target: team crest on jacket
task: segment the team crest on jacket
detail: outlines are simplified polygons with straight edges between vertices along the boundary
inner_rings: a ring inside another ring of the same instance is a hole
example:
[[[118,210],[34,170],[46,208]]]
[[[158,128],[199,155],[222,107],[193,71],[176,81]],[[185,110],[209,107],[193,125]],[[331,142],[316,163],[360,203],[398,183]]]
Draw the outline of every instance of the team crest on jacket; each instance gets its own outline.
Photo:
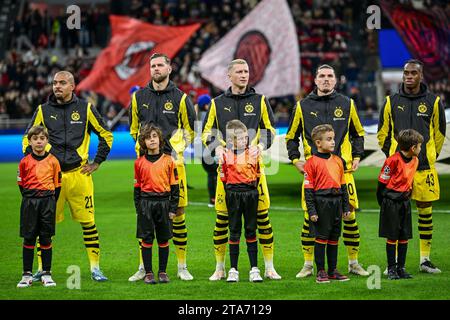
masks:
[[[425,113],[427,110],[427,106],[423,103],[421,103],[418,107],[418,111],[421,113]]]
[[[341,107],[340,106],[336,107],[336,108],[334,112],[335,117],[341,118],[343,115],[343,111]]]
[[[170,102],[166,102],[164,105],[164,109],[169,111],[173,109],[173,104]]]
[[[250,104],[245,105],[245,111],[249,113],[253,112],[254,108],[252,105],[253,104],[248,103]]]
[[[71,119],[74,121],[79,121],[80,119],[80,113],[79,115],[78,111],[73,111],[72,116],[71,114]]]
[[[127,49],[120,64],[116,65],[114,69],[118,76],[121,80],[125,80],[134,75],[137,70],[146,63],[148,63],[148,58],[150,51],[154,48],[155,44],[153,41],[139,41],[141,42],[136,42],[130,45]]]

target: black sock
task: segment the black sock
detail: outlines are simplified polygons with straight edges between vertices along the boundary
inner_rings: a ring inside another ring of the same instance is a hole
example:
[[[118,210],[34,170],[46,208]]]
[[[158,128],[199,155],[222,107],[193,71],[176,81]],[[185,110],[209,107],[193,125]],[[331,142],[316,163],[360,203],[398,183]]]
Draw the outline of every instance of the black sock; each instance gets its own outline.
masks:
[[[142,248],[142,257],[144,265],[145,271],[146,273],[153,272],[152,269],[152,247],[147,247],[143,245]]]
[[[405,266],[407,250],[408,243],[403,243],[399,242],[398,245],[397,249],[398,251],[398,257],[397,264],[398,268],[404,268]]]
[[[230,260],[231,268],[235,268],[237,270],[238,265],[239,251],[239,243],[235,244],[231,244],[230,242],[229,246],[230,252]]]
[[[322,240],[316,239],[316,241],[314,247],[314,254],[317,271],[326,269],[325,268],[325,252],[326,244],[317,242],[317,240],[321,241],[325,241],[327,240]]]
[[[51,245],[49,248],[43,248],[41,244],[41,253],[42,265],[43,271],[49,272],[51,271],[52,257],[52,249]]]
[[[250,262],[251,267],[257,267],[257,256],[258,252],[257,243],[256,241],[252,242],[247,242],[247,250]]]
[[[169,245],[163,247],[159,247],[159,271],[157,272],[166,272],[167,265],[168,261],[169,253]]]
[[[338,248],[338,244],[333,242],[334,243],[330,244],[330,240],[327,245],[327,250],[326,248],[327,253],[328,271],[329,274],[333,273],[333,272],[336,268],[337,264]]]
[[[24,245],[23,248],[23,271],[26,272],[32,272],[33,265],[34,251],[34,247]]]
[[[396,263],[396,244],[394,243],[387,242],[386,244],[386,248],[387,258],[388,268],[390,268],[395,267]]]

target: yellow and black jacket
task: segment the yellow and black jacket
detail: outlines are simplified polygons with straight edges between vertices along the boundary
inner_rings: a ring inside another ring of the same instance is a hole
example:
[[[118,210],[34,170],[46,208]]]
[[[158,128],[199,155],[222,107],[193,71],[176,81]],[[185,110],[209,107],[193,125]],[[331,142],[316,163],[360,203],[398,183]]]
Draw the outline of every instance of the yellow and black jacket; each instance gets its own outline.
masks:
[[[297,103],[291,116],[288,131],[286,135],[286,141],[289,159],[294,163],[298,161],[301,155],[299,149],[299,139],[301,134],[304,150],[304,155],[306,160],[318,151],[311,137],[312,129],[318,125],[325,124],[330,124],[333,128],[335,132],[335,149],[334,153],[342,158],[345,162],[345,170],[347,171],[351,169],[353,159],[360,158],[364,155],[364,130],[358,116],[356,107],[353,100],[335,91],[329,95],[323,96],[317,96],[316,89],[305,98]]]
[[[402,84],[398,93],[386,97],[385,103],[380,112],[377,138],[379,145],[387,157],[393,154],[397,151],[398,144],[395,138],[400,131],[406,129],[413,129],[419,132],[425,138],[419,156],[419,163],[418,170],[426,170],[433,166],[442,148],[446,132],[446,123],[444,107],[439,97],[429,92],[427,86],[421,82],[419,94],[415,95],[408,95],[404,91]]]
[[[49,137],[49,144],[46,148],[59,160],[62,172],[71,170],[83,165],[87,162],[89,154],[90,134],[93,131],[99,137],[99,143],[97,153],[93,161],[99,164],[105,161],[111,149],[113,140],[113,136],[111,132],[105,124],[103,119],[96,109],[89,103],[80,99],[74,94],[71,101],[63,104],[58,104],[54,95],[52,93],[46,103],[38,106],[29,125],[26,130],[22,143],[24,154],[31,152],[31,148],[28,143],[27,134],[29,130],[32,126],[41,125],[48,129]]]
[[[238,119],[246,125],[249,135],[249,144],[255,146],[259,144],[262,149],[268,149],[271,145],[276,132],[274,126],[274,121],[273,112],[267,98],[263,95],[257,94],[253,88],[247,89],[245,93],[237,95],[233,94],[230,87],[226,92],[215,98],[211,101],[211,105],[205,118],[203,125],[202,141],[210,150],[214,150],[218,145],[226,146],[226,125],[228,121]]]
[[[153,124],[162,130],[165,141],[164,153],[170,154],[173,150],[178,154],[182,153],[185,149],[194,139],[194,123],[196,116],[194,107],[191,100],[186,94],[176,87],[171,80],[165,90],[158,91],[154,89],[151,82],[145,87],[133,93],[131,104],[129,111],[130,133],[135,141],[137,141],[139,133],[141,127],[147,124]],[[137,150],[139,145],[137,144]]]

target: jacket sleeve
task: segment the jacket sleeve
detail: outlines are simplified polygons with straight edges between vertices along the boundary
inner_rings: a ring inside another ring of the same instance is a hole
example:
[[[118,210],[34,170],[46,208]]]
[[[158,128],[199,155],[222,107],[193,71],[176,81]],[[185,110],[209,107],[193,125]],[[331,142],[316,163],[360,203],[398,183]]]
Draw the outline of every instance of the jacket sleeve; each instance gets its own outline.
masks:
[[[432,118],[433,124],[434,132],[433,132],[436,150],[437,155],[436,158],[438,157],[441,152],[444,143],[446,132],[446,119],[444,106],[442,102],[439,97],[437,97],[434,105],[433,120]]]
[[[130,105],[128,109],[129,115],[130,134],[133,138],[135,142],[137,139],[139,132],[139,124],[138,111],[138,107],[136,97],[136,92],[132,93],[132,97]]]
[[[226,143],[223,138],[218,127],[218,122],[216,112],[216,108],[215,99],[213,99],[210,106],[203,123],[202,136],[202,141],[205,146],[207,146],[210,151],[214,151],[217,147],[217,146],[221,145],[225,147]]]
[[[179,202],[179,190],[178,175],[177,168],[174,160],[172,163],[170,170],[171,174],[170,179],[170,190],[171,188],[170,195],[170,212],[175,213],[177,210]]]
[[[300,102],[297,102],[296,106],[290,116],[289,126],[285,138],[288,154],[289,159],[294,163],[300,159],[301,155],[299,148],[300,143],[299,142],[300,136],[303,131],[303,120],[301,110]]]
[[[31,152],[31,148],[29,144],[27,136],[28,132],[31,128],[31,127],[41,125],[45,127],[44,119],[41,105],[39,105],[37,109],[36,109],[30,122],[27,127],[24,135],[22,141],[22,152],[26,155],[30,153]],[[49,151],[51,147],[49,143],[44,150]]]
[[[184,136],[188,146],[194,139],[194,123],[196,118],[196,114],[193,103],[189,96],[184,94],[180,104],[181,118],[181,125],[184,130]]]
[[[310,217],[313,215],[317,215],[317,212],[315,203],[314,188],[314,174],[311,161],[306,161],[304,169],[305,169],[304,180],[304,192],[307,211]]]
[[[139,168],[137,160],[136,160],[134,164],[134,202],[137,215],[139,213],[140,213],[141,208],[140,204],[141,184],[139,172]]]
[[[390,156],[389,155],[393,137],[392,133],[393,129],[392,127],[391,120],[392,115],[391,112],[391,107],[390,98],[391,97],[387,96],[384,104],[380,111],[377,135],[378,143],[386,157]]]
[[[258,144],[261,145],[263,150],[269,149],[273,142],[273,140],[276,134],[276,131],[274,127],[274,118],[272,109],[270,104],[266,97],[262,95],[261,104],[261,118],[259,126],[260,136]]]
[[[350,118],[349,135],[351,140],[352,148],[352,154],[353,158],[361,158],[364,154],[364,129],[360,121],[355,104],[354,103],[353,99],[351,99],[350,114],[351,120]]]
[[[96,155],[93,162],[100,164],[105,161],[111,149],[113,140],[113,135],[105,123],[102,117],[98,112],[96,108],[89,103],[88,106],[88,114],[89,130],[93,130],[98,137],[99,141]]]

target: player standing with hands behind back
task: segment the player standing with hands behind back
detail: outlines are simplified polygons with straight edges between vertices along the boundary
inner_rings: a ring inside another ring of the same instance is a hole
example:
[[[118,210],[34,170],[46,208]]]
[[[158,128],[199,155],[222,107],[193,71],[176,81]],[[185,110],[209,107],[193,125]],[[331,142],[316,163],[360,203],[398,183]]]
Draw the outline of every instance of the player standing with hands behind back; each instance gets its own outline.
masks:
[[[344,160],[338,156],[332,154],[335,146],[334,135],[334,131],[331,125],[326,124],[317,126],[313,128],[311,136],[317,148],[317,152],[307,160],[304,167],[305,173],[304,188],[307,211],[309,216],[311,233],[315,238],[315,243],[314,247],[316,268],[318,269],[316,280],[317,283],[328,283],[330,279],[340,281],[348,281],[349,278],[339,273],[336,268],[337,264],[338,250],[338,240],[341,234],[342,216],[347,217],[350,215],[349,197],[347,191],[347,187],[344,176]],[[328,267],[328,274],[325,270],[325,250],[326,252]]]

